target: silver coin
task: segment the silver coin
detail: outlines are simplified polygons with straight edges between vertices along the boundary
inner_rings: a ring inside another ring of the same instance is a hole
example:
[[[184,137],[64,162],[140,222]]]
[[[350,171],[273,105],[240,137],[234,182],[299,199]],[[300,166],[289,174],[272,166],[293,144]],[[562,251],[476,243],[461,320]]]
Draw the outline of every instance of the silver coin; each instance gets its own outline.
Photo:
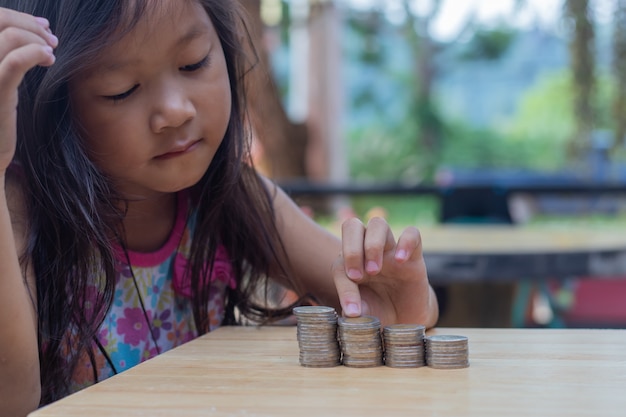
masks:
[[[292,311],[296,315],[309,315],[314,314],[312,315],[328,314],[337,313],[333,307],[325,306],[297,306],[299,307],[294,307]]]
[[[446,343],[460,342],[460,343],[469,341],[467,340],[469,339],[465,336],[451,335],[430,335],[432,336],[427,336],[425,337],[426,341],[430,342],[439,343],[437,342]]]

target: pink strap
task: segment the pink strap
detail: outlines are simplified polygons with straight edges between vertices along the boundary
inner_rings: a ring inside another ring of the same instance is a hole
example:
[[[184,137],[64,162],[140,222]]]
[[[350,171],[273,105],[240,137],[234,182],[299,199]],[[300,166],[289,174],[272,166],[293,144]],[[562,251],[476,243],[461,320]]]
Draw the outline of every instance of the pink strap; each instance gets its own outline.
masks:
[[[203,285],[206,286],[214,282],[220,281],[227,285],[232,289],[236,288],[236,282],[231,264],[226,250],[221,244],[217,250],[213,268],[209,275],[208,282],[204,282]],[[190,276],[186,273],[187,269],[188,259],[184,257],[181,253],[178,253],[174,261],[173,276],[172,284],[175,292],[187,298],[191,298],[192,292]]]

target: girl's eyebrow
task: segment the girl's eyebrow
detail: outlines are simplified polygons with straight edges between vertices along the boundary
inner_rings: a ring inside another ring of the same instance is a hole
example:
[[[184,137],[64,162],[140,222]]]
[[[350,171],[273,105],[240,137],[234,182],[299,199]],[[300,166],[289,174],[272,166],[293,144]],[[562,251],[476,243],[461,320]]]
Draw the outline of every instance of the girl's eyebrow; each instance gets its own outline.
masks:
[[[191,27],[184,35],[179,38],[174,47],[175,48],[182,46],[184,44],[188,43],[209,33],[208,28],[203,25],[198,24]]]
[[[176,50],[183,45],[188,43],[209,33],[208,29],[202,25],[193,26],[175,42],[172,48]],[[128,67],[132,67],[142,61],[139,59],[131,59],[125,60],[119,60],[107,63],[102,66],[98,72],[99,74],[114,72],[122,70]]]

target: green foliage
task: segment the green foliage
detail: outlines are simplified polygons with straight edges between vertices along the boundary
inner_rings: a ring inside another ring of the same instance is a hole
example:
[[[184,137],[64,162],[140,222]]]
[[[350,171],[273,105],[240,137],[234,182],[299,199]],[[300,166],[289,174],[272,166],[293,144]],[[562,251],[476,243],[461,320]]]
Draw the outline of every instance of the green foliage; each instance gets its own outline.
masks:
[[[376,207],[384,208],[387,213],[387,219],[394,229],[394,225],[403,228],[410,225],[417,226],[422,225],[430,225],[438,223],[437,214],[439,210],[440,203],[438,198],[433,196],[363,196],[351,198],[352,206],[358,216],[363,219],[367,219],[367,215],[369,211]]]
[[[614,28],[612,36],[612,50],[613,54],[612,71],[615,81],[615,96],[613,100],[612,114],[615,119],[615,125],[613,134],[614,139],[612,152],[615,157],[618,150],[623,151],[621,144],[626,136],[626,2],[620,1],[615,4],[614,15]]]
[[[408,118],[396,125],[388,128],[381,124],[376,124],[362,127],[352,132],[349,138],[349,160],[352,178],[359,180],[396,180],[412,182],[429,181],[433,177],[425,177],[426,167],[444,165],[468,168],[494,168],[517,167],[553,168],[544,163],[554,161],[553,153],[558,155],[560,148],[549,141],[537,145],[537,141],[526,141],[510,140],[503,134],[491,129],[482,129],[474,128],[462,122],[443,121],[443,139],[437,152],[428,152],[417,147],[418,123],[416,118]]]
[[[497,29],[489,30],[481,29],[477,30],[460,55],[460,60],[496,60],[505,54],[512,42],[515,40],[516,32],[510,28],[503,26]]]
[[[485,128],[476,128],[463,121],[446,119],[435,105],[421,107],[414,73],[409,72],[395,73],[382,62],[367,59],[367,66],[381,66],[379,81],[394,93],[393,103],[379,97],[380,89],[369,87],[353,96],[355,107],[362,109],[370,108],[372,116],[348,132],[348,152],[351,176],[358,180],[430,182],[437,167],[442,165],[471,168],[513,168],[552,171],[568,168],[567,152],[570,142],[575,136],[577,123],[573,115],[574,92],[572,71],[568,68],[545,75],[520,99],[516,113],[510,119]],[[464,53],[466,59],[496,59],[504,54],[517,35],[516,30],[503,26],[495,30],[480,30],[476,32]],[[593,109],[593,128],[611,130],[615,127],[611,107],[616,85],[610,74],[596,72],[595,95],[589,107]],[[354,23],[356,29],[368,37],[380,32],[382,28],[366,20]],[[445,106],[445,98],[440,97],[437,105]],[[423,132],[432,132],[431,138],[422,137]]]
[[[474,128],[461,121],[441,120],[443,133],[441,147],[437,152],[430,152],[418,146],[419,118],[409,115],[393,124],[382,119],[360,127],[351,132],[348,146],[352,178],[363,180],[381,180],[418,182],[432,180],[424,174],[429,165],[469,168],[514,168],[553,171],[567,168],[566,148],[575,128],[572,106],[571,76],[567,70],[545,75],[522,97],[516,114],[507,122],[491,128]],[[606,74],[598,78],[596,100],[592,105],[596,110],[596,128],[601,129],[612,129],[610,105],[614,92],[612,79]]]
[[[357,109],[370,106],[375,107],[377,106],[377,97],[375,93],[372,88],[363,89],[355,92],[352,98],[352,104],[355,109]]]
[[[503,130],[512,142],[534,149],[530,167],[540,169],[558,169],[563,167],[566,163],[565,149],[574,131],[574,123],[572,107],[571,77],[565,72],[560,72],[543,77],[537,84],[524,95],[520,102],[517,113]]]
[[[434,104],[419,102],[410,78],[399,74],[391,74],[392,84],[399,91],[393,103],[383,103],[376,101],[370,90],[363,91],[363,95],[357,95],[355,105],[371,107],[376,110],[375,115],[364,124],[353,129],[348,135],[348,150],[350,171],[353,178],[360,180],[378,180],[399,181],[414,183],[431,180],[433,176],[440,159],[439,154],[441,150],[441,136],[446,127],[446,122]],[[426,129],[435,135],[437,140],[429,143],[421,136]]]
[[[572,78],[569,71],[560,71],[545,76],[531,89],[523,96],[516,114],[502,130],[509,140],[532,150],[528,167],[539,169],[555,169],[564,168],[567,163],[565,151],[569,142],[574,135],[576,127],[573,112],[573,101]],[[597,92],[592,106],[595,110],[595,128],[600,129],[610,129],[612,125],[610,108],[612,97],[612,79],[604,74],[597,79]]]
[[[507,140],[505,136],[491,129],[475,128],[461,122],[448,123],[440,165],[451,166],[463,168],[498,168],[521,167],[529,164],[530,154],[530,149],[522,144],[517,144]]]
[[[383,47],[381,43],[381,34],[384,25],[382,15],[374,11],[359,14],[351,15],[347,22],[352,31],[361,42],[361,47],[358,49],[359,53],[357,59],[364,64],[375,65],[380,65],[384,59],[384,54]]]
[[[351,132],[348,138],[348,151],[351,177],[357,180],[367,180],[386,181],[405,180],[415,183],[419,178],[421,170],[422,160],[416,148],[414,136],[416,128],[408,122],[389,129],[385,125],[375,124],[361,127]]]

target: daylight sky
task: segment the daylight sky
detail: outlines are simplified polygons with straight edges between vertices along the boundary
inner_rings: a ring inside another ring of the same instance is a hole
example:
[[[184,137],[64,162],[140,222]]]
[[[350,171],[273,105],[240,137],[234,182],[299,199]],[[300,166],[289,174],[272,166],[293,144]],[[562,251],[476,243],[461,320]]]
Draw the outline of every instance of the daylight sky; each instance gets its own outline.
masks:
[[[560,16],[563,5],[563,0],[526,0],[527,5],[520,13],[513,15],[515,0],[443,0],[443,6],[438,18],[434,23],[432,29],[432,35],[442,40],[448,40],[456,35],[468,16],[473,12],[479,22],[486,24],[494,23],[506,19],[521,27],[538,23],[543,26],[555,25]],[[399,0],[339,0],[350,7],[367,8],[377,4],[385,4],[391,19],[402,14]],[[600,21],[610,19],[612,3],[616,0],[593,0],[596,16]],[[429,9],[430,5],[430,0],[416,0],[416,7]]]

